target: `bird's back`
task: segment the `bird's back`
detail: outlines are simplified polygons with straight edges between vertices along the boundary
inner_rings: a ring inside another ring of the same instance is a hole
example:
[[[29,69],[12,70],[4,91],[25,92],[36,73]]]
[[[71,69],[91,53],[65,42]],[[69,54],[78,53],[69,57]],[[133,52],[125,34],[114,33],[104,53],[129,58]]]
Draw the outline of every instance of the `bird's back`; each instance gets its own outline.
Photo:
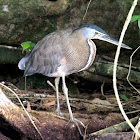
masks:
[[[22,59],[19,63],[20,68],[25,70],[24,75],[30,75],[36,73],[40,73],[47,76],[57,77],[58,76],[62,76],[62,73],[66,75],[77,72],[85,67],[89,58],[90,48],[87,42],[86,38],[84,38],[84,36],[79,34],[79,32],[75,31],[74,32],[72,28],[69,28],[69,29],[57,31],[50,34],[46,36],[40,41],[39,41],[29,55],[28,55]]]

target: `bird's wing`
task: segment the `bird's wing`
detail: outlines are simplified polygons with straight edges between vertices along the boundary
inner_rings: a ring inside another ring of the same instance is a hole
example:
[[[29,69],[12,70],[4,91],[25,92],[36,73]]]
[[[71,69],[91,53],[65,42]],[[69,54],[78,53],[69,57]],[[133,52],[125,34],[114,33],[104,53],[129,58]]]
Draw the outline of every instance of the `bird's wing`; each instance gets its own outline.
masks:
[[[65,45],[63,41],[64,40],[71,34],[72,30],[73,29],[68,29],[66,30],[61,31],[57,32],[54,32],[46,36],[40,41],[39,41],[31,52],[28,58],[28,60],[26,60],[25,69],[24,75],[31,75],[35,73],[40,73],[47,76],[51,76],[51,74],[56,72],[59,66],[61,65],[60,62],[63,57],[63,46]]]

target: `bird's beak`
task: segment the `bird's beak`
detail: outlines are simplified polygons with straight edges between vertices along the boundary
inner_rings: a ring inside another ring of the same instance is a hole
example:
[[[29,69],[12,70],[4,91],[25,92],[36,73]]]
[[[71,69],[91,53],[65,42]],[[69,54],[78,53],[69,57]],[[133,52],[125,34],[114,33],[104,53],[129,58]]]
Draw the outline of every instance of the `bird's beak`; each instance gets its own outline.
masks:
[[[111,37],[107,34],[101,34],[100,33],[96,34],[93,38],[93,39],[97,39],[105,41],[111,43],[115,45],[118,45],[119,41]],[[132,49],[132,48],[122,43],[121,47],[127,49]]]

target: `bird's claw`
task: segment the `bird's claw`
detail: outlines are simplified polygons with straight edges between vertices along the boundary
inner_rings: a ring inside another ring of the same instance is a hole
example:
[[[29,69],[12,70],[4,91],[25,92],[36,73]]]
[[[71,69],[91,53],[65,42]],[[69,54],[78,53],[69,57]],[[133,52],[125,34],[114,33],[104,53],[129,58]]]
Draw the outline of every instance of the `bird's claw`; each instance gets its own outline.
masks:
[[[80,128],[79,124],[82,125],[82,126],[85,130],[85,126],[83,122],[75,118],[71,118],[73,119],[69,119],[71,120],[67,123],[72,122],[76,125],[81,136],[83,136],[82,132]]]
[[[81,124],[85,129],[85,126],[83,122],[75,118],[74,118],[69,121],[71,121],[75,123],[76,124]]]

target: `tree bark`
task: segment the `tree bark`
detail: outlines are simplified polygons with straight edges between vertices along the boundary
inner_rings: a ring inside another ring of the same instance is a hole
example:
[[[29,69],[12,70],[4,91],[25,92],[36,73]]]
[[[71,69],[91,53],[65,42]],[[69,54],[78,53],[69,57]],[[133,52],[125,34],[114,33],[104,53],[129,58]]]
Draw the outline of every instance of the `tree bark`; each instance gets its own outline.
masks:
[[[84,139],[87,140],[96,140],[94,139],[99,140],[106,140],[104,139],[109,140],[128,140],[132,139],[133,135],[133,132],[122,132],[118,133],[113,133],[99,134],[91,136],[89,136],[86,138]]]
[[[25,140],[29,139],[34,140],[42,140],[42,139],[35,129],[31,123],[29,119],[23,110],[9,100],[2,91],[0,88],[0,129],[6,136],[11,138],[15,140],[20,140],[24,139]],[[66,136],[65,133],[65,127],[64,127],[66,123],[65,120],[59,119],[60,118],[55,118],[52,116],[47,115],[47,113],[43,113],[39,112],[39,113],[36,112],[32,113],[34,112],[30,113],[31,118],[32,118],[40,132],[43,138],[43,140],[52,140],[52,138],[56,139],[57,140],[61,140],[66,139],[66,138],[75,140],[79,135],[78,131],[76,127],[71,128],[71,129],[69,132],[71,133]],[[56,123],[60,123],[62,125],[58,127],[60,128],[61,126],[61,129],[58,129],[57,126],[58,124]],[[69,125],[67,129],[70,129],[71,125]],[[75,135],[72,135],[73,132],[75,132]],[[53,132],[54,130],[54,134]]]
[[[23,0],[22,1],[16,0],[0,0],[0,5],[1,9],[0,14],[0,44],[4,44],[12,46],[20,45],[23,41],[31,41],[35,43],[37,42],[47,34],[56,30],[67,28],[65,27],[78,26],[84,24],[95,24],[103,28],[104,30],[117,39],[118,38],[125,18],[130,7],[131,1],[124,1],[123,3],[120,1],[116,1],[104,0],[101,2],[97,0],[91,2],[84,21],[83,18],[89,1],[73,0],[29,0],[31,1]],[[137,23],[132,23],[127,33],[124,43],[131,44],[136,48],[139,41],[137,30],[138,32]],[[139,12],[140,5],[137,5],[136,10],[135,8],[136,13],[140,13]],[[106,45],[99,45],[103,48]],[[111,49],[109,53],[111,54]]]

